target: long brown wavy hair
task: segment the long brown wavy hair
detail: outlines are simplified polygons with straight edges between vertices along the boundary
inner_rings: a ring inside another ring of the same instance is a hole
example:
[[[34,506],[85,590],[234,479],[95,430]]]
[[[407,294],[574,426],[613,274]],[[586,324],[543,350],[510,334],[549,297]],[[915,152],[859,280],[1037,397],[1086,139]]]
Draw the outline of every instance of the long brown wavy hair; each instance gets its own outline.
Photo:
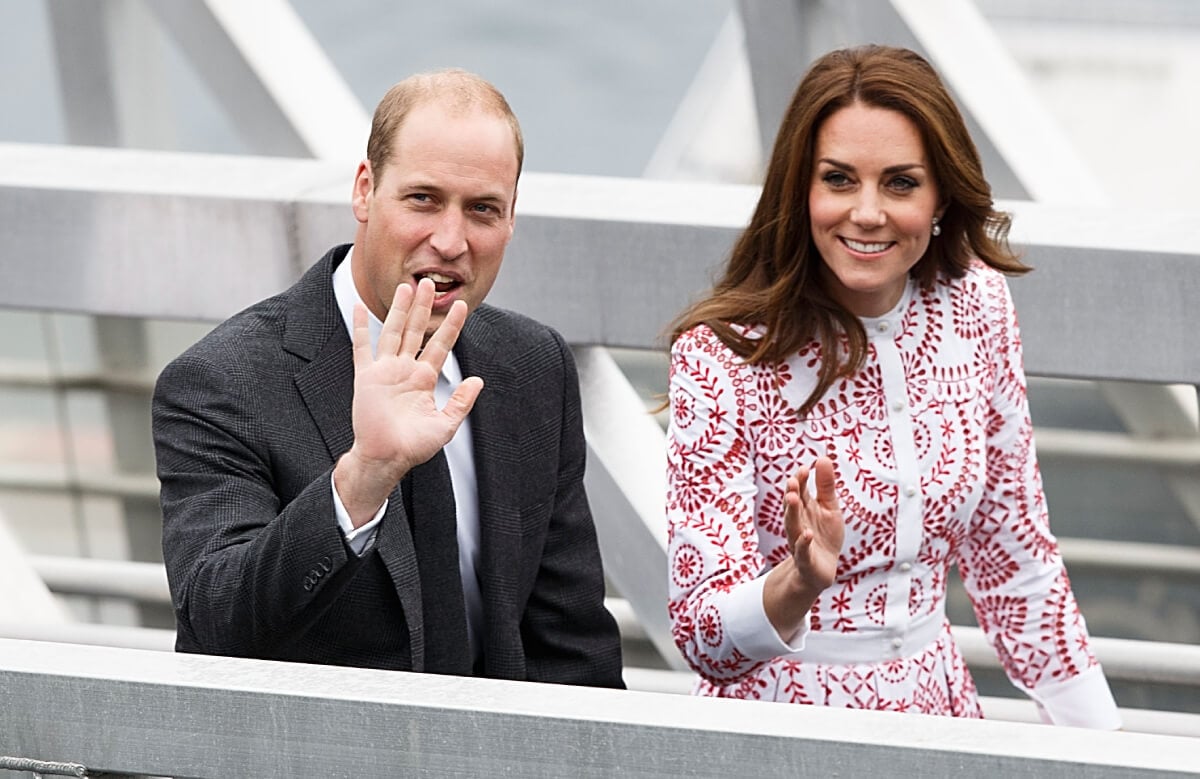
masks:
[[[923,287],[930,287],[940,273],[953,278],[962,278],[974,257],[1007,274],[1021,274],[1029,270],[1007,246],[1011,216],[996,210],[977,150],[959,111],[935,70],[918,53],[902,48],[871,45],[833,51],[819,58],[804,75],[781,122],[756,210],[735,245],[723,274],[709,294],[680,314],[671,327],[671,343],[696,325],[707,324],[730,349],[751,364],[779,364],[813,341],[819,341],[822,357],[816,388],[798,411],[804,417],[835,381],[860,369],[867,354],[867,337],[859,319],[831,296],[821,273],[822,260],[812,238],[809,202],[816,139],[822,123],[838,110],[856,103],[897,111],[910,119],[919,131],[945,210],[940,222],[941,232],[910,272]],[[844,337],[848,348],[839,348]]]

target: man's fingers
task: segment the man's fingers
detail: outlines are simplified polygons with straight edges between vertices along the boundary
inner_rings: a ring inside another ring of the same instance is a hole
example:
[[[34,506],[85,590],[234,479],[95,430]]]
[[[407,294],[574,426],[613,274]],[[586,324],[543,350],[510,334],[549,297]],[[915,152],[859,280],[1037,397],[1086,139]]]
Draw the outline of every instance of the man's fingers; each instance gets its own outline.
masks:
[[[399,284],[396,289],[381,330],[377,351],[379,355],[396,355],[401,348],[404,328],[409,316],[415,293],[410,284]]]
[[[456,427],[464,420],[471,410],[483,387],[483,380],[478,377],[468,377],[456,388],[448,400],[443,410],[445,414],[453,419]]]
[[[415,291],[413,301],[404,324],[400,353],[415,355],[421,350],[424,344],[426,331],[431,314],[432,304],[435,294],[435,286],[432,280],[423,277],[419,282]]]
[[[353,359],[356,372],[361,371],[372,362],[373,356],[371,352],[367,308],[361,303],[356,303],[353,312],[353,325],[351,334]]]
[[[467,315],[467,304],[462,301],[455,301],[440,325],[425,344],[420,355],[420,359],[430,363],[435,369],[440,371],[447,355],[452,349],[458,338]]]

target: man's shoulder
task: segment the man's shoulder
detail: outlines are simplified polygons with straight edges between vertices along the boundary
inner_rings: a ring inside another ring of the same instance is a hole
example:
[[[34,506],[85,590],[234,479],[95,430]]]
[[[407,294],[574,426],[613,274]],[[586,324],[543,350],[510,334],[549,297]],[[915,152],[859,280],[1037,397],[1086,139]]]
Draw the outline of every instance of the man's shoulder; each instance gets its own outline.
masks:
[[[482,305],[469,316],[456,349],[464,371],[477,373],[495,389],[525,387],[537,393],[559,381],[573,382],[576,369],[573,354],[565,340],[553,327],[522,314],[488,305]]]
[[[515,343],[526,347],[531,344],[540,342],[553,343],[564,343],[561,335],[552,327],[528,316],[517,312],[484,303],[473,312],[469,321],[471,332],[477,336],[484,335],[501,343]]]
[[[278,347],[281,343],[288,311],[291,288],[285,291],[252,304],[221,322],[182,353],[177,359],[202,359],[206,357],[218,358],[223,360],[236,359],[238,355],[244,355],[246,359],[254,359],[265,348]]]
[[[174,362],[216,360],[227,365],[246,363],[264,365],[274,356],[282,353],[290,319],[295,320],[301,307],[313,308],[313,318],[317,316],[317,308],[312,301],[313,297],[327,296],[332,301],[331,266],[332,251],[313,266],[298,280],[285,290],[250,305],[221,322],[182,353]],[[328,303],[320,308],[327,308],[333,303]]]

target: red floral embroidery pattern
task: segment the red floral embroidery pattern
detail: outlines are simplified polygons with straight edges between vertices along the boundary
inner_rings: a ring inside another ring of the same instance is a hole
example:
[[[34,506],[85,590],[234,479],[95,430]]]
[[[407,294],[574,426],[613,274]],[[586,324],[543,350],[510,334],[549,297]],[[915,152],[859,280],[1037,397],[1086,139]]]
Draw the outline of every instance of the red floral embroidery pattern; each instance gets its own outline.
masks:
[[[785,478],[820,454],[832,457],[847,530],[835,584],[823,593],[809,613],[810,630],[868,634],[888,627],[888,620],[925,618],[940,613],[950,569],[957,564],[984,631],[1014,683],[1026,687],[1069,679],[1096,663],[1051,532],[1032,442],[1016,318],[1005,279],[978,263],[961,279],[940,278],[929,290],[915,290],[885,342],[872,340],[864,369],[833,384],[804,421],[794,412],[815,384],[822,353],[814,343],[781,366],[748,366],[704,326],[683,334],[672,347],[667,502],[671,567],[668,610],[679,649],[700,675],[700,694],[979,717],[976,688],[946,625],[936,640],[910,657],[844,666],[746,654],[747,636],[731,635],[731,609],[747,607],[737,593],[774,565],[788,563],[782,499]],[[919,512],[905,505],[899,469],[914,462],[919,473]],[[901,572],[898,554],[916,543],[912,567]],[[907,605],[896,614],[887,610],[889,600]]]
[[[704,568],[704,561],[697,548],[689,544],[684,544],[674,549],[672,566],[675,586],[683,588],[693,586],[703,578]]]

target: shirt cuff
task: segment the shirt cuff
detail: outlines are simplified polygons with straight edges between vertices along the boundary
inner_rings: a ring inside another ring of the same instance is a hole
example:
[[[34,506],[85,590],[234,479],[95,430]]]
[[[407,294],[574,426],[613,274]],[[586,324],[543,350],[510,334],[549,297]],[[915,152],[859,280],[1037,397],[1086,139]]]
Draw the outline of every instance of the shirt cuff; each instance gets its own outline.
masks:
[[[1030,697],[1037,703],[1038,711],[1042,721],[1049,724],[1110,730],[1120,729],[1122,725],[1119,711],[1101,667],[1097,665],[1087,669],[1078,675],[1065,681],[1041,686],[1029,692]]]
[[[730,591],[722,609],[727,630],[730,639],[739,652],[753,660],[767,660],[801,651],[809,631],[809,623],[806,619],[798,632],[792,637],[790,644],[781,637],[767,617],[763,603],[763,590],[767,576],[763,575]]]
[[[331,489],[337,521],[347,543],[355,554],[360,557],[368,551],[373,545],[377,532],[378,525],[386,510],[388,503],[387,499],[370,521],[358,528],[354,528],[352,521],[339,496],[331,474]]]

